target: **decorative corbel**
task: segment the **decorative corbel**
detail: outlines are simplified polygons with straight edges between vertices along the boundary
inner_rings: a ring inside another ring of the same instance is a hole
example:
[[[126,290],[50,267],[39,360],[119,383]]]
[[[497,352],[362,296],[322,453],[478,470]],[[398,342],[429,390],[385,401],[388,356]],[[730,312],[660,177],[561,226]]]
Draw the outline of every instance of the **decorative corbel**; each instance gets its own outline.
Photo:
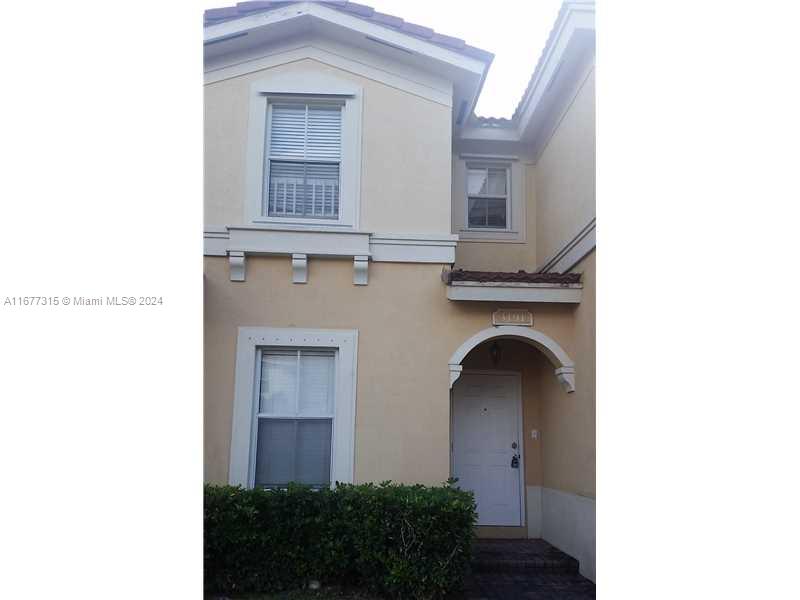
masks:
[[[464,367],[460,364],[449,364],[450,382],[450,387],[451,389],[456,380],[461,376]]]
[[[292,269],[293,283],[300,283],[304,284],[307,283],[307,254],[292,254]]]
[[[229,259],[229,265],[230,281],[245,281],[246,276],[245,253],[241,251],[231,251],[228,253]]]
[[[369,257],[358,255],[354,257],[354,276],[353,281],[354,285],[368,285],[368,271]]]
[[[575,370],[574,366],[566,366],[555,369],[555,374],[558,380],[567,393],[573,393],[575,390]]]

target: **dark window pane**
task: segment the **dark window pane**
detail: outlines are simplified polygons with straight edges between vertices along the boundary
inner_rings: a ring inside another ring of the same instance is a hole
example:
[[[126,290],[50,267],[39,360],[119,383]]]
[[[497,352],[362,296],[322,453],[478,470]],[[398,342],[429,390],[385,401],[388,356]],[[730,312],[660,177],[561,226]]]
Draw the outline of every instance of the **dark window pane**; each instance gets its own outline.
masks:
[[[330,419],[319,420],[304,420],[298,421],[295,482],[311,485],[330,485],[331,435],[332,423]]]
[[[268,487],[283,486],[290,482],[294,482],[317,486],[326,486],[330,484],[331,439],[332,419],[259,419],[257,441],[255,485]]]
[[[506,203],[505,199],[487,199],[487,226],[494,228],[506,228]]]
[[[480,198],[469,198],[468,205],[468,223],[469,227],[487,227],[487,218],[486,209],[487,211],[486,199]]]

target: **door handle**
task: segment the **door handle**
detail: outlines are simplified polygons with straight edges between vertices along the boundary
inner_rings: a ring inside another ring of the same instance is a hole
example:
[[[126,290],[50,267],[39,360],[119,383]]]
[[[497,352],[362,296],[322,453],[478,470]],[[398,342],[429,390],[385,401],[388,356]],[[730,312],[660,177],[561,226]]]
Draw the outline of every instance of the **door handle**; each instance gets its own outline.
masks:
[[[516,454],[512,457],[511,462],[511,468],[518,469],[519,467],[519,463],[520,455]]]

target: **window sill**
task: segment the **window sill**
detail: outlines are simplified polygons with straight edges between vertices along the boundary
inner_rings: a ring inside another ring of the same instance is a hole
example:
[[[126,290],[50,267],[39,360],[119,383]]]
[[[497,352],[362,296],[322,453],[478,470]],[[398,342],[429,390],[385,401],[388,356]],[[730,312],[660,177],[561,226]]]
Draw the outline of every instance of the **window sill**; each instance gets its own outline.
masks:
[[[466,229],[460,229],[458,233],[465,233],[469,234],[480,233],[486,233],[495,234],[499,233],[519,235],[519,232],[514,230],[497,228],[468,228]]]
[[[520,232],[521,231],[502,229],[460,229],[458,232],[459,238],[459,242],[476,242],[499,243],[526,243],[526,236],[524,231]]]
[[[265,228],[273,229],[294,230],[331,231],[354,230],[353,224],[344,223],[331,220],[301,220],[267,217],[255,217],[249,222],[254,226],[261,226]]]

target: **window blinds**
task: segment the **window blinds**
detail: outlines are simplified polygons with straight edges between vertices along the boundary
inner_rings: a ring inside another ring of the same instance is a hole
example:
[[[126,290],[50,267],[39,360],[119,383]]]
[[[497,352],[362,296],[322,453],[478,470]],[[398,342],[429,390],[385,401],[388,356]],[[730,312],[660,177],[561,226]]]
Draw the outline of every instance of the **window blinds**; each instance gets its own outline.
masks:
[[[267,189],[267,215],[274,216],[339,219],[339,181],[341,154],[341,138],[342,114],[340,105],[299,103],[295,104],[272,104],[268,152],[269,157]]]
[[[292,350],[270,349],[262,351],[260,384],[258,404],[258,421],[255,466],[255,485],[269,487],[282,486],[291,481],[316,486],[330,485],[331,438],[334,403],[334,386],[335,352],[331,350]]]

